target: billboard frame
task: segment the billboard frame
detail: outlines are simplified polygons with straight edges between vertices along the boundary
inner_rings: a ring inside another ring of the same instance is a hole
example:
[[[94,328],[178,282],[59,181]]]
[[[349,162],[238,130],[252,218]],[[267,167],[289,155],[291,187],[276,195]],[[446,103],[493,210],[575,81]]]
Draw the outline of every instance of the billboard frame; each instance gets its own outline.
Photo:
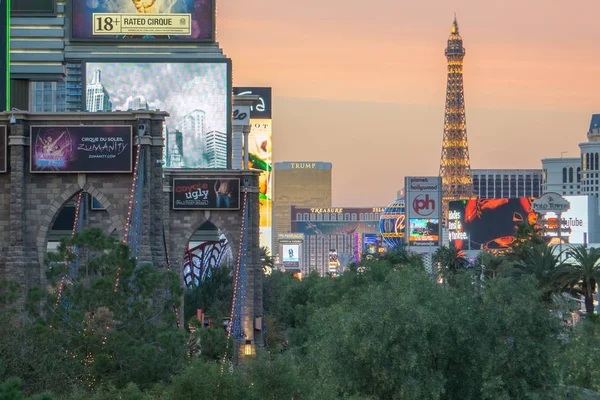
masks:
[[[160,45],[171,44],[186,44],[199,43],[207,44],[216,42],[216,4],[217,0],[211,0],[211,8],[212,24],[211,37],[206,39],[129,39],[125,40],[100,38],[96,39],[92,38],[74,38],[72,30],[73,22],[73,2],[69,5],[67,7],[66,13],[70,22],[66,28],[68,31],[68,38],[69,42],[79,45],[82,44],[92,44],[99,45],[108,44],[112,45],[119,44],[123,45],[132,44],[138,45],[143,43],[147,45],[155,43]]]
[[[133,160],[135,155],[134,150],[135,146],[133,132],[133,125],[127,125],[118,124],[112,125],[80,125],[57,124],[53,125],[31,125],[29,128],[29,138],[30,142],[29,149],[29,173],[34,174],[133,174]],[[33,129],[38,128],[55,127],[74,128],[89,127],[102,127],[106,126],[113,127],[125,127],[129,128],[130,146],[129,154],[130,166],[129,171],[125,172],[126,171],[33,171],[33,161],[32,154],[35,146],[32,139],[33,135]]]
[[[215,175],[215,176],[206,177],[182,178],[173,178],[171,186],[172,190],[171,201],[171,210],[178,211],[221,211],[225,212],[230,211],[241,211],[241,191],[242,193],[241,179],[233,177],[231,178],[224,178],[224,177]],[[237,208],[193,208],[175,207],[175,182],[179,180],[221,180],[219,179],[233,180],[237,181],[238,192],[237,201]]]
[[[184,58],[167,61],[157,56],[134,61],[130,61],[112,56],[96,60],[89,60],[81,61],[84,87],[82,97],[83,111],[87,112],[86,108],[87,100],[87,65],[90,64],[225,64],[226,68],[227,78],[226,82],[227,86],[226,91],[226,116],[229,116],[226,121],[227,137],[227,169],[232,169],[233,135],[233,123],[232,119],[233,111],[233,101],[232,90],[233,86],[232,71],[232,60],[228,58],[217,59],[213,58]],[[205,168],[209,170],[219,170],[216,168]],[[176,168],[180,170],[190,169],[188,168]],[[164,112],[169,110],[160,110]]]

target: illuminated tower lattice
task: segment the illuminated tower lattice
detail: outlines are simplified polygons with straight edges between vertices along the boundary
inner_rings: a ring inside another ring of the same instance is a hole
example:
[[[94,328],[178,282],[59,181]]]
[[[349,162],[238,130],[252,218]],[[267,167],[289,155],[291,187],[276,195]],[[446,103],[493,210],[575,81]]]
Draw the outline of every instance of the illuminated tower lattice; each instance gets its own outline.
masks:
[[[463,59],[465,55],[462,39],[459,33],[458,25],[455,17],[445,53],[447,58],[448,70],[443,141],[439,174],[442,178],[444,210],[447,210],[448,202],[452,200],[468,199],[473,197],[473,187],[468,148],[465,111],[463,80]]]

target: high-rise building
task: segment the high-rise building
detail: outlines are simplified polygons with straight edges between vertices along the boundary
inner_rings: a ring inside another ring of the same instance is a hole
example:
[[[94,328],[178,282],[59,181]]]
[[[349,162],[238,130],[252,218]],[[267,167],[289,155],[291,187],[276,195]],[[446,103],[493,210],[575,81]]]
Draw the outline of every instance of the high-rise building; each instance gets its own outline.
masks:
[[[165,135],[165,163],[167,167],[172,168],[183,168],[183,136],[182,132],[176,129],[174,130],[169,130],[165,125],[164,129]]]
[[[582,194],[598,197],[600,193],[599,186],[600,165],[599,161],[600,147],[600,114],[594,114],[592,117],[589,130],[587,134],[588,142],[584,142],[579,144],[581,152],[581,184]]]
[[[205,138],[206,156],[209,168],[227,168],[227,161],[228,157],[227,152],[227,135],[225,132],[211,131],[206,133]]]
[[[183,117],[181,124],[181,130],[183,138],[183,152],[182,156],[184,161],[184,165],[188,168],[202,167],[205,148],[205,136],[206,130],[205,123],[206,115],[204,111],[196,109]]]
[[[473,184],[470,165],[467,136],[463,79],[463,60],[465,53],[457,22],[455,17],[445,51],[447,62],[447,85],[445,109],[444,131],[439,174],[442,178],[443,204],[446,205],[451,200],[467,199],[473,197]]]
[[[542,193],[551,192],[560,194],[564,196],[569,195],[578,195],[582,194],[581,189],[581,158],[577,157],[570,158],[546,158],[541,160],[542,164]]]
[[[133,110],[149,110],[149,106],[145,97],[140,95],[138,95],[133,98],[129,105],[128,109]]]
[[[332,197],[332,164],[328,162],[280,162],[274,164],[274,171],[273,175],[274,183],[273,222],[273,238],[278,238],[280,233],[291,232],[291,206],[295,205],[299,207],[331,207]],[[279,256],[278,246],[272,246],[275,258]]]
[[[304,244],[301,256],[303,260],[304,273],[315,271],[324,277],[329,271],[330,253],[336,253],[338,267],[347,267],[354,259],[356,234],[361,237],[366,234],[374,236],[379,235],[380,214],[386,209],[384,207],[342,208],[318,207],[301,207],[291,206],[291,232],[304,234]]]
[[[66,63],[66,77],[64,81],[30,81],[29,111],[34,112],[75,112],[83,110],[82,98],[83,94],[83,82],[82,67],[81,63]]]
[[[102,83],[101,78],[101,69],[96,69],[91,80],[86,87],[86,110],[90,112],[99,112],[106,111],[104,112],[112,111],[112,105],[110,99],[109,93]]]
[[[542,192],[542,170],[536,169],[472,169],[474,193],[479,199],[507,198],[534,197],[539,197]]]

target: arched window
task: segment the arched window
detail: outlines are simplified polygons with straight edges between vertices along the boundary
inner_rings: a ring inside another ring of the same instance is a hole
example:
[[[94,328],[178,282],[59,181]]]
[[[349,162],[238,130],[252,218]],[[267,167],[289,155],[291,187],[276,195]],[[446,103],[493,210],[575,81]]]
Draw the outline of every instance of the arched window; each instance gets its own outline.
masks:
[[[296,216],[296,220],[298,221],[302,221],[302,215],[301,213],[297,213]]]
[[[580,183],[581,181],[581,167],[578,167],[576,171],[577,173],[577,182]]]
[[[572,167],[570,167],[568,173],[569,171],[569,183],[572,183],[573,181],[573,172],[574,172]]]
[[[565,183],[567,182],[567,169],[565,166],[562,170],[562,182]]]
[[[593,169],[598,170],[600,169],[599,166],[599,153],[595,153],[594,157],[595,167],[595,168]]]
[[[586,159],[586,164],[584,169],[587,170],[593,169],[590,166],[590,153],[586,153],[585,157]]]

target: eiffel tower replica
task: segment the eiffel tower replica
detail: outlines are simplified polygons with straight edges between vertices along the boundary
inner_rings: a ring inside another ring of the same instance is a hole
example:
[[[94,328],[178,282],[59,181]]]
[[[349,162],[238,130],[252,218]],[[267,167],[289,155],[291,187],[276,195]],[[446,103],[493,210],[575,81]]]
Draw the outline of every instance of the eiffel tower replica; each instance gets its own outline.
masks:
[[[447,221],[448,203],[453,200],[471,199],[475,197],[474,194],[468,147],[466,123],[463,81],[463,59],[465,55],[465,51],[455,15],[450,35],[445,52],[448,68],[443,141],[442,146],[439,175],[442,179],[442,200],[443,220]]]

